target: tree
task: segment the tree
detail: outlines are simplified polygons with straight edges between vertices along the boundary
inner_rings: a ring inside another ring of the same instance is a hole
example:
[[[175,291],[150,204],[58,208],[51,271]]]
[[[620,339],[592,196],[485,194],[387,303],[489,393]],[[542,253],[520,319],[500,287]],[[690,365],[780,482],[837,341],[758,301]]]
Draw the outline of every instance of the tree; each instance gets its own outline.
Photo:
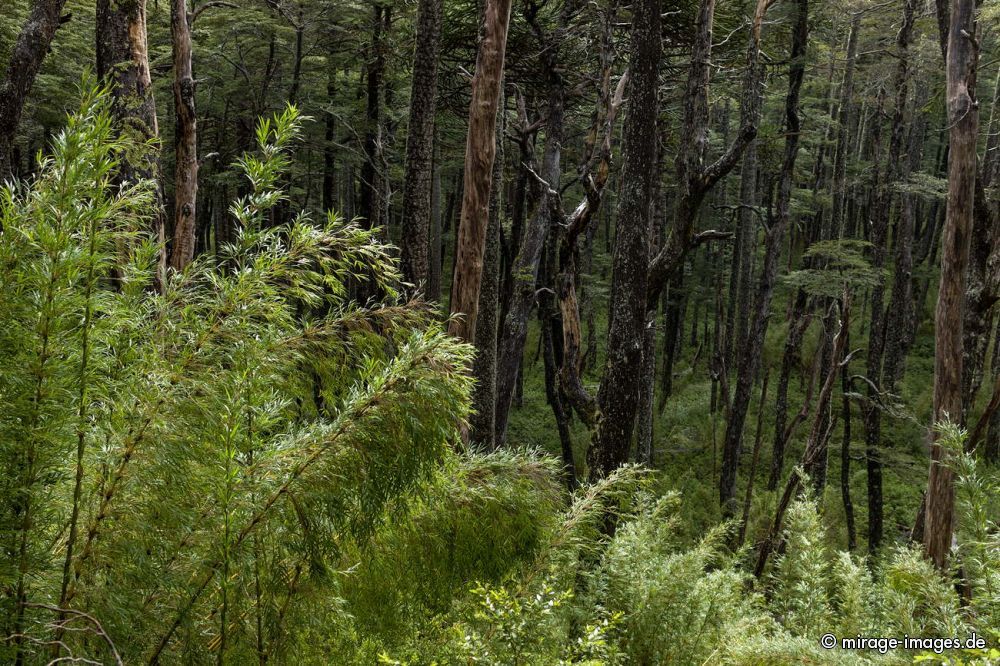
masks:
[[[870,295],[871,316],[869,329],[867,362],[868,384],[868,400],[863,411],[868,472],[868,513],[869,517],[868,540],[869,552],[876,552],[880,546],[883,534],[883,515],[881,455],[881,416],[880,393],[883,389],[883,364],[886,347],[888,323],[906,312],[901,309],[894,314],[891,310],[884,312],[885,280],[880,277]],[[879,271],[885,266],[893,189],[902,172],[902,154],[904,146],[905,116],[908,96],[909,58],[908,49],[912,37],[916,0],[905,0],[901,26],[896,39],[897,51],[897,66],[894,75],[895,101],[893,109],[888,155],[884,174],[877,173],[879,180],[875,185],[871,230],[874,268]],[[895,243],[903,244],[907,241],[899,236]]]
[[[373,4],[373,14],[371,24],[371,38],[366,69],[366,104],[365,129],[363,146],[364,160],[360,173],[360,189],[359,216],[364,219],[367,228],[380,228],[385,226],[383,192],[385,174],[382,162],[383,130],[382,124],[383,120],[382,102],[386,59],[384,39],[384,33],[390,21],[391,14],[390,9],[377,2]]]
[[[464,172],[464,186],[456,249],[450,308],[453,316],[448,325],[449,333],[467,342],[474,342],[489,213],[488,209],[493,177],[493,166],[496,150],[496,129],[497,109],[500,97],[511,5],[511,0],[488,0],[484,11],[483,36],[479,46],[469,109]]]
[[[157,202],[152,215],[152,223],[155,234],[162,245],[166,241],[159,185],[159,161],[155,143],[159,135],[155,103],[149,66],[146,24],[146,0],[129,0],[123,3],[112,0],[98,0],[96,17],[97,49],[97,75],[110,86],[112,115],[120,132],[132,137],[137,152],[117,165],[119,182],[131,184],[141,179],[157,182]],[[165,275],[166,255],[161,251],[159,274]]]
[[[978,49],[974,0],[951,0],[946,61],[946,99],[949,127],[948,200],[942,244],[939,292],[935,316],[935,349],[933,419],[935,423],[960,420],[962,412],[963,329],[966,277],[972,232],[977,160],[978,107],[976,101],[976,80]],[[949,455],[935,429],[932,436],[923,542],[926,555],[940,570],[946,570],[953,532],[955,510],[954,471],[945,464]]]
[[[15,44],[4,77],[0,82],[0,182],[10,176],[15,166],[12,162],[15,135],[20,122],[25,102],[57,30],[62,23],[70,18],[61,15],[66,0],[35,0],[29,17],[23,26]]]
[[[422,289],[428,286],[430,273],[428,253],[431,241],[430,232],[432,209],[433,150],[437,88],[437,74],[442,13],[442,0],[421,0],[418,5],[416,43],[413,60],[406,156],[404,171],[401,263],[404,279]],[[437,299],[438,293],[428,293],[429,297]]]
[[[638,403],[638,378],[641,374],[643,329],[646,321],[646,297],[648,272],[650,215],[656,159],[655,137],[659,102],[659,71],[661,52],[660,5],[654,0],[638,0],[633,6],[630,46],[629,77],[626,95],[629,101],[623,131],[623,151],[622,184],[618,212],[617,234],[612,262],[611,312],[609,320],[607,354],[597,399],[601,416],[594,431],[587,459],[592,476],[605,477],[626,461],[632,438]],[[707,31],[711,33],[711,16],[709,12]],[[704,5],[713,6],[712,0],[705,0]]]
[[[776,212],[769,217],[765,238],[765,254],[760,276],[749,334],[741,348],[736,385],[725,436],[720,484],[720,500],[724,513],[733,514],[737,471],[742,443],[742,433],[749,406],[752,387],[759,370],[770,316],[771,304],[777,277],[778,263],[791,217],[790,209],[800,137],[799,98],[805,70],[805,59],[808,36],[808,0],[798,0],[792,36],[788,92],[785,101],[785,151],[779,180]]]
[[[175,188],[173,242],[169,263],[174,270],[182,270],[194,257],[197,226],[196,219],[199,163],[197,153],[197,116],[195,106],[195,84],[192,67],[191,21],[187,11],[187,0],[171,0],[171,24],[174,76],[173,87],[176,123],[175,138]]]

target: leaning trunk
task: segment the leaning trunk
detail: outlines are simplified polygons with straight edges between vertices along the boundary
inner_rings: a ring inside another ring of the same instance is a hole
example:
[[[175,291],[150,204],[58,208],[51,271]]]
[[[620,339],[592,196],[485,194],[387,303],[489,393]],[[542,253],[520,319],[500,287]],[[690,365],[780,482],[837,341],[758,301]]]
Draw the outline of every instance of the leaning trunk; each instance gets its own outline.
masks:
[[[487,233],[493,164],[496,150],[496,123],[511,6],[511,0],[488,0],[484,11],[483,36],[479,47],[470,104],[465,160],[464,190],[457,239],[450,310],[453,316],[449,322],[448,330],[450,334],[468,342],[474,342]]]
[[[37,0],[17,39],[4,77],[0,82],[0,183],[14,172],[13,155],[14,139],[26,100],[61,21],[60,15],[66,0]]]

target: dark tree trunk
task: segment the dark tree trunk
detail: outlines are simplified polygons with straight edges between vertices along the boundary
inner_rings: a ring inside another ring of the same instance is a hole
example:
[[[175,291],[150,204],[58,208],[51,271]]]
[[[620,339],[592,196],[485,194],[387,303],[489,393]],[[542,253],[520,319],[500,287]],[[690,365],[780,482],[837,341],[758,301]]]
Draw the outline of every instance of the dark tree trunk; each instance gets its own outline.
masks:
[[[984,454],[987,460],[995,464],[1000,462],[1000,410],[996,410],[989,416],[988,427],[985,438]],[[991,363],[991,367],[994,383],[1000,380],[1000,319],[998,319],[994,340],[993,353]]]
[[[771,469],[767,487],[771,491],[776,490],[783,475],[785,448],[793,428],[798,424],[799,418],[794,419],[791,425],[787,424],[788,405],[788,390],[793,368],[801,362],[800,350],[805,333],[810,323],[810,318],[802,315],[806,311],[807,295],[799,290],[791,309],[791,315],[788,320],[789,330],[785,343],[775,401],[774,443],[772,453]]]
[[[508,419],[527,335],[528,323],[536,298],[536,285],[540,260],[551,225],[558,215],[557,203],[550,188],[545,188],[535,213],[526,226],[517,256],[511,267],[512,279],[510,301],[501,331],[498,356],[496,425],[497,443],[505,443]],[[542,160],[541,177],[547,184],[559,183],[561,178],[561,144],[563,136],[563,117],[564,93],[562,77],[557,72],[550,69],[548,104],[545,143]]]
[[[913,196],[905,193],[900,196],[900,209],[894,235],[894,276],[886,322],[886,344],[882,375],[883,389],[890,393],[894,392],[896,383],[901,379],[905,359],[910,346],[911,332],[917,325],[913,305],[913,255],[914,225],[916,217],[916,203]],[[910,139],[910,146],[905,175],[918,171],[922,153],[921,149],[925,132],[925,120],[921,117],[914,121]]]
[[[66,0],[36,0],[14,46],[4,77],[0,82],[0,183],[15,171],[14,140],[26,100],[57,30],[62,23],[61,14]]]
[[[871,314],[868,339],[867,372],[869,381],[864,414],[865,443],[868,477],[868,547],[871,554],[880,548],[883,534],[882,467],[880,447],[881,441],[881,413],[879,395],[882,391],[883,362],[886,340],[886,321],[892,313],[883,312],[885,288],[881,272],[885,264],[893,187],[901,172],[900,165],[904,140],[905,116],[908,94],[908,50],[913,28],[916,0],[905,0],[901,27],[897,37],[897,65],[894,77],[895,99],[887,162],[884,177],[875,183],[875,201],[871,224],[872,264],[879,276],[870,293]]]
[[[553,283],[557,253],[555,240],[550,236],[546,243],[544,260],[542,260],[540,281],[547,289],[540,293],[538,314],[541,330],[541,343],[543,354],[545,395],[548,403],[553,411],[558,432],[565,479],[569,490],[573,492],[578,484],[572,438],[569,429],[569,412],[559,388],[558,369],[563,361],[561,351],[557,346],[558,332],[561,328],[559,324],[551,288]]]
[[[142,142],[158,137],[158,124],[149,67],[146,25],[146,1],[142,0],[120,3],[109,0],[98,0],[96,15],[96,54],[98,77],[111,85],[112,114],[121,131],[128,132]],[[152,230],[162,245],[165,240],[164,220],[161,190],[159,184],[159,160],[156,150],[150,150],[143,154],[131,156],[119,164],[117,177],[123,182],[135,182],[141,178],[156,182],[157,201],[152,217]],[[162,281],[166,267],[166,254],[161,252],[157,274]]]
[[[431,227],[429,236],[428,271],[428,279],[426,292],[426,297],[434,301],[441,299],[442,281],[442,216],[441,199],[442,195],[441,180],[441,167],[437,164],[433,164],[433,173],[431,208]]]
[[[658,77],[661,54],[660,5],[654,0],[638,0],[633,6],[629,91],[627,95],[629,106],[623,133],[623,173],[618,213],[618,228],[614,251],[607,356],[597,400],[602,416],[595,430],[588,454],[588,466],[595,477],[605,476],[627,461],[635,421],[639,389],[635,380],[641,374],[643,329],[646,321],[646,304],[650,219],[656,157],[655,135],[658,110]],[[712,0],[704,0],[709,7],[707,32],[710,41]]]
[[[833,170],[832,193],[833,202],[828,224],[825,232],[821,234],[821,238],[840,238],[843,232],[844,220],[844,210],[846,203],[846,173],[849,148],[848,143],[848,134],[852,117],[853,101],[854,74],[857,51],[858,35],[860,30],[861,12],[856,12],[853,16],[849,36],[844,77],[841,88],[838,121],[838,135]]]
[[[331,68],[328,75],[326,103],[331,107],[325,114],[323,154],[322,207],[324,211],[333,211],[338,207],[336,197],[336,152],[334,143],[336,128],[336,117],[332,110],[336,94],[336,70]]]
[[[950,131],[947,213],[942,243],[941,274],[935,320],[935,365],[933,418],[935,422],[947,419],[957,421],[962,414],[963,314],[967,271],[972,233],[977,159],[978,108],[975,97],[978,48],[974,41],[976,33],[974,0],[951,0],[946,66],[948,115]],[[955,507],[954,474],[944,462],[947,455],[936,434],[932,434],[931,461],[929,472],[923,544],[927,555],[940,570],[945,571],[951,546]]]
[[[802,458],[802,468],[807,472],[817,469],[817,461],[822,458],[825,466],[825,451],[830,434],[831,426],[825,407],[829,406],[832,396],[834,384],[844,362],[850,359],[844,357],[850,321],[849,303],[846,291],[841,301],[839,329],[832,342],[830,360],[828,365],[829,371],[823,381],[812,429],[808,438]],[[760,579],[766,568],[767,561],[777,545],[780,538],[784,516],[792,500],[802,489],[802,476],[797,468],[788,479],[780,499],[768,534],[761,544],[754,570],[755,577]],[[837,320],[837,314],[832,308],[826,319],[831,322]]]
[[[382,105],[381,105],[385,64],[385,49],[383,42],[384,15],[387,10],[381,4],[374,4],[373,9],[372,35],[368,62],[366,68],[366,122],[363,149],[365,158],[360,173],[360,198],[358,214],[363,220],[367,228],[385,227],[386,221],[382,216],[383,207],[382,198],[383,187],[382,183],[383,175],[381,165]]]
[[[741,108],[741,126],[737,136],[720,157],[711,164],[705,164],[709,141],[708,90],[711,70],[712,34],[715,0],[702,0],[699,8],[690,69],[685,90],[682,113],[681,143],[676,162],[678,185],[673,228],[663,247],[650,262],[647,283],[647,307],[652,308],[669,279],[680,266],[691,249],[713,236],[714,232],[703,235],[696,234],[694,228],[697,216],[706,195],[739,161],[749,143],[756,137],[758,109],[762,97],[759,91],[762,84],[759,67],[749,66],[745,75]],[[769,2],[759,0],[751,30],[751,46],[747,52],[758,58],[759,49],[752,46],[759,39],[760,21]]]
[[[420,0],[417,11],[416,42],[413,63],[403,193],[401,251],[401,267],[404,279],[419,289],[427,289],[430,272],[428,254],[431,218],[433,144],[436,104],[438,58],[442,17],[442,0]],[[438,298],[438,293],[430,292],[431,298]]]
[[[673,382],[674,366],[680,341],[687,302],[686,293],[684,285],[685,269],[683,265],[674,275],[669,282],[665,291],[664,308],[664,326],[663,363],[661,371],[661,392],[659,410],[663,410],[673,390]]]
[[[745,540],[746,532],[752,500],[754,486],[762,442],[763,418],[769,378],[769,368],[765,367],[764,369],[758,408],[754,442],[748,478],[739,530],[736,542],[737,547],[742,546]]]
[[[771,301],[776,283],[778,264],[790,218],[790,210],[800,133],[800,123],[798,112],[800,91],[804,75],[808,30],[808,0],[799,0],[797,18],[790,51],[791,68],[789,74],[789,87],[785,103],[786,141],[775,216],[771,221],[766,235],[764,264],[761,271],[750,332],[744,344],[740,346],[739,369],[725,437],[720,482],[720,501],[725,515],[732,515],[735,511],[733,504],[742,440],[742,432],[750,401],[752,387],[759,369],[770,316]]]
[[[850,453],[852,434],[852,423],[851,400],[848,394],[851,392],[851,385],[849,364],[845,363],[841,369],[842,414],[843,426],[842,430],[840,483],[841,495],[844,508],[847,533],[847,543],[848,551],[852,552],[856,549],[857,541],[853,500],[851,494],[851,457]],[[849,348],[850,343],[849,330],[845,335],[845,348]]]

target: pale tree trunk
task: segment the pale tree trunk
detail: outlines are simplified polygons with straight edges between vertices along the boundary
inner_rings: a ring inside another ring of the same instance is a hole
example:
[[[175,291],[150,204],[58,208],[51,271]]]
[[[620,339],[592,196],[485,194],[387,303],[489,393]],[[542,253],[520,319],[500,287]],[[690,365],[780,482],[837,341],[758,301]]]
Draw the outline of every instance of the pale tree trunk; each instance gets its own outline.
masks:
[[[476,68],[472,83],[465,160],[464,187],[460,219],[457,232],[456,252],[451,295],[449,333],[467,342],[474,342],[487,233],[493,166],[496,150],[496,131],[497,111],[501,90],[508,27],[510,18],[511,0],[488,0],[484,11],[483,36],[478,49]]]
[[[413,63],[402,206],[401,267],[404,279],[420,290],[427,290],[430,298],[437,299],[440,295],[427,289],[430,285],[429,248],[432,208],[433,150],[437,87],[437,74],[442,12],[442,0],[420,0],[417,12],[416,41]]]
[[[661,57],[660,4],[654,0],[637,0],[632,9],[630,76],[627,97],[629,104],[623,135],[624,156],[616,241],[613,258],[610,319],[606,362],[597,399],[602,416],[594,433],[588,455],[588,463],[592,476],[605,477],[627,460],[636,417],[638,390],[636,379],[641,374],[643,329],[646,321],[646,303],[649,245],[650,216],[656,158],[655,136],[658,111],[659,64]]]
[[[195,107],[195,83],[192,70],[192,48],[189,17],[187,11],[186,0],[171,0],[171,28],[173,47],[174,80],[173,86],[176,120],[175,145],[175,215],[171,254],[168,262],[172,268],[179,271],[192,261],[194,255],[197,229],[196,216],[199,165],[197,155],[197,119]]]
[[[497,155],[493,165],[493,183],[490,194],[489,215],[482,278],[478,304],[479,318],[475,333],[476,356],[472,368],[476,384],[473,394],[473,413],[470,418],[471,442],[483,451],[496,449],[495,429],[497,350],[499,307],[500,232],[502,221],[502,209],[504,112],[502,106],[498,109]]]
[[[941,274],[935,320],[935,362],[933,418],[934,422],[960,419],[962,410],[963,324],[966,278],[972,232],[977,160],[976,147],[978,127],[978,110],[975,98],[978,51],[975,41],[975,0],[951,0],[946,66],[948,120],[950,129],[947,213],[941,250]],[[948,453],[943,448],[935,433],[932,439],[923,542],[926,554],[939,569],[946,570],[953,532],[955,508],[954,474],[946,465]]]
[[[25,102],[57,30],[63,21],[60,16],[66,0],[36,0],[15,44],[4,77],[0,82],[0,183],[14,172],[13,156],[14,138],[22,115]]]

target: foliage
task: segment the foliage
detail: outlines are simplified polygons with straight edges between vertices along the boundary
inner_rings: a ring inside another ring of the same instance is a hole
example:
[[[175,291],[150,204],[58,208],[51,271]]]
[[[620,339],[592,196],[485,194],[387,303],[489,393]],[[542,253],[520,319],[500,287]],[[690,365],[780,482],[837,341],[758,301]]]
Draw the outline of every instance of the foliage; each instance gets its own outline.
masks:
[[[205,255],[153,291],[156,245],[144,228],[152,184],[113,187],[116,159],[129,145],[111,135],[107,93],[85,85],[84,99],[29,186],[4,189],[1,203],[0,268],[3,286],[0,390],[8,407],[0,417],[4,551],[0,569],[4,598],[4,661],[19,650],[38,659],[86,651],[105,659],[107,650],[64,625],[68,607],[98,619],[127,663],[156,658],[200,662],[220,655],[239,662],[259,653],[275,657],[342,613],[330,567],[349,544],[363,544],[378,529],[383,515],[427,481],[442,462],[468,409],[470,349],[447,337],[421,304],[395,301],[391,289],[399,274],[376,230],[364,230],[331,214],[319,225],[302,215],[286,226],[268,226],[266,213],[285,196],[276,187],[300,119],[292,107],[257,129],[260,157],[248,155],[239,163],[254,188],[232,207],[241,231],[217,256]],[[346,300],[347,286],[367,279],[382,287],[384,300],[366,309]],[[310,621],[293,623],[298,603],[311,602]]]

